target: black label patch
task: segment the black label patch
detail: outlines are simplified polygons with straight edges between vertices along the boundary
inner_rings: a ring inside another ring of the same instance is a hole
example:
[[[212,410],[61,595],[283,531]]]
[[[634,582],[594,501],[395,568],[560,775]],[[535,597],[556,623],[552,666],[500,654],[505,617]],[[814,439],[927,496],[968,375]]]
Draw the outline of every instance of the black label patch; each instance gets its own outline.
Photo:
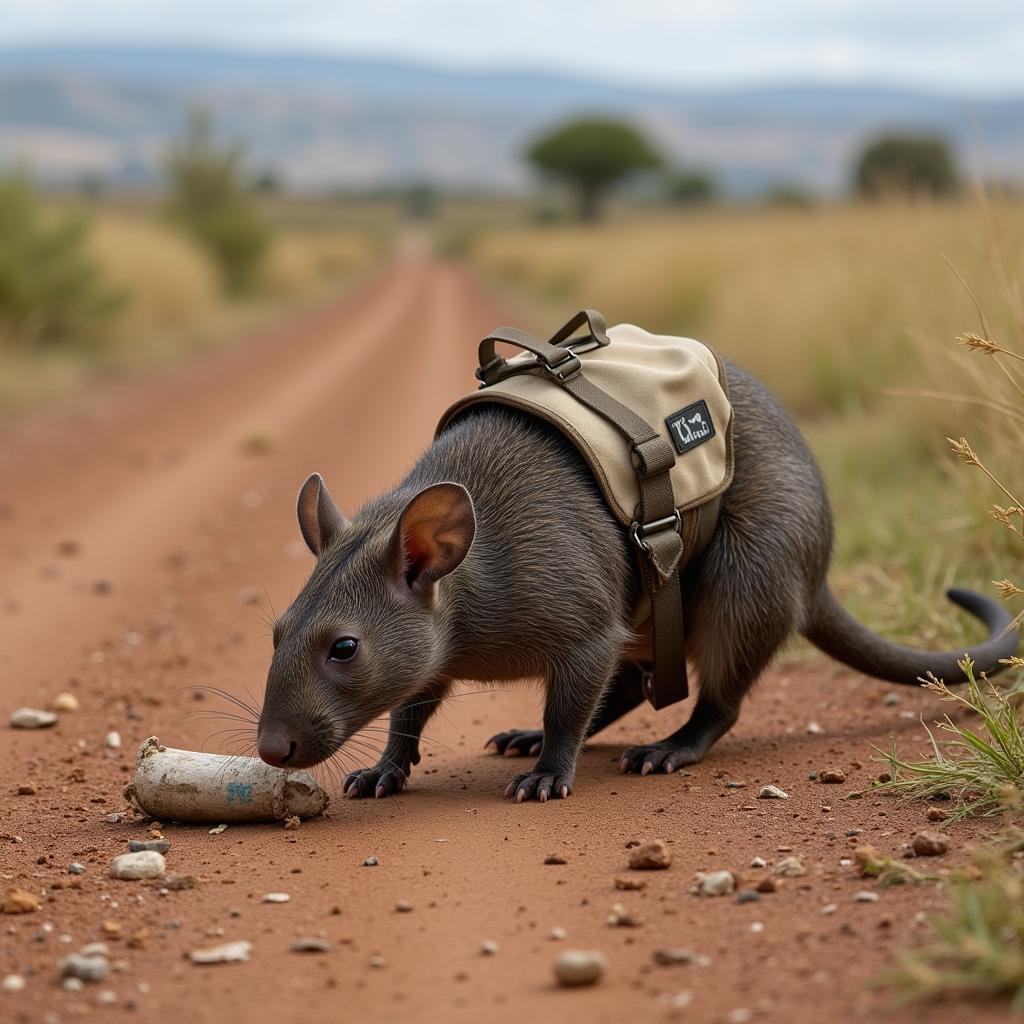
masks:
[[[665,421],[677,453],[682,454],[715,436],[716,432],[705,401],[700,400],[667,417]]]

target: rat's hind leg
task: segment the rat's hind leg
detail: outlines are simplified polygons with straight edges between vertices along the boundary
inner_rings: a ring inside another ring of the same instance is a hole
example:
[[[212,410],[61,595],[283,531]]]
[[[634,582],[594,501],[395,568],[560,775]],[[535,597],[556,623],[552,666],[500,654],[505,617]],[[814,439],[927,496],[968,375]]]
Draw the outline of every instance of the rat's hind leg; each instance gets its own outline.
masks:
[[[694,664],[699,682],[699,695],[690,718],[681,728],[657,743],[629,747],[624,753],[620,765],[622,772],[667,772],[700,762],[711,747],[736,723],[743,698],[793,630],[797,604],[794,591],[770,564],[768,551],[741,547],[727,526],[716,538],[703,559],[696,579],[684,584],[689,660]]]
[[[642,684],[644,666],[634,661],[627,661],[620,664],[586,730],[587,739],[601,731],[641,704],[644,699]],[[540,753],[544,732],[539,729],[513,729],[498,733],[490,738],[485,745],[485,749],[494,749],[496,753],[506,756],[534,756]]]

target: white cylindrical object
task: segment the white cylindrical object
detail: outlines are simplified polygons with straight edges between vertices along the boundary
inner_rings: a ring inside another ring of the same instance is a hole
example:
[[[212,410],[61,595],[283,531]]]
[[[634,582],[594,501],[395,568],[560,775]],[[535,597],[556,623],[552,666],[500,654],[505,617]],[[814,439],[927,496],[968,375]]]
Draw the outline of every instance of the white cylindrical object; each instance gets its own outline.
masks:
[[[139,809],[157,819],[198,822],[239,822],[283,819],[294,816],[304,818],[320,816],[330,802],[327,793],[312,776],[303,771],[287,771],[273,767],[258,759],[181,750],[162,746],[156,737],[148,737],[140,746],[135,779],[124,791],[125,798]]]

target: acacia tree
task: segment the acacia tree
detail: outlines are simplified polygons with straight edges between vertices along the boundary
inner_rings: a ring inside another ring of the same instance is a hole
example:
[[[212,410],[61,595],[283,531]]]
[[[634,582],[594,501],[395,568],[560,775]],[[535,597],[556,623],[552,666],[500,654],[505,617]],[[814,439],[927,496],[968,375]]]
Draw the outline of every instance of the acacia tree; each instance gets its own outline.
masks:
[[[661,156],[638,131],[626,122],[612,119],[585,119],[568,122],[535,141],[525,155],[541,172],[567,183],[576,191],[580,219],[589,222],[599,218],[602,201],[609,190],[632,173],[656,168],[662,164]]]
[[[900,135],[882,136],[865,147],[856,164],[854,171],[854,185],[859,194],[873,198],[896,194],[941,196],[955,193],[959,187],[959,176],[947,143],[937,136]]]

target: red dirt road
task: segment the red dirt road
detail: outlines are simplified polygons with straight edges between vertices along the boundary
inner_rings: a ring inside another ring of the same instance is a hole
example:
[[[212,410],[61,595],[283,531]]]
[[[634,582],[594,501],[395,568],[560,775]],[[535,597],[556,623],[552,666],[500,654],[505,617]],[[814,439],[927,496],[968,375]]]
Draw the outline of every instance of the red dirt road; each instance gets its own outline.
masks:
[[[199,887],[162,896],[148,883],[111,881],[108,862],[148,831],[140,819],[112,824],[141,739],[154,733],[169,745],[224,750],[210,734],[227,727],[187,715],[219,704],[191,688],[211,684],[240,695],[261,693],[271,640],[250,595],[281,611],[311,568],[293,519],[294,492],[317,469],[346,509],[392,482],[428,440],[439,410],[470,384],[476,339],[506,317],[464,271],[412,249],[357,293],[297,323],[163,377],[105,387],[65,407],[0,427],[0,888],[18,886],[44,898],[37,913],[0,917],[0,973],[25,976],[25,990],[0,993],[0,1021],[41,1022],[135,1017],[149,1021],[585,1021],[674,1018],[704,1022],[855,1020],[880,1014],[888,995],[868,986],[897,949],[924,937],[920,914],[943,905],[934,886],[878,890],[878,902],[855,902],[857,891],[876,888],[841,863],[861,841],[897,855],[925,823],[924,809],[860,792],[877,772],[869,747],[897,732],[905,749],[918,747],[918,712],[936,718],[938,704],[926,694],[904,689],[896,707],[882,702],[891,688],[815,661],[766,677],[738,725],[704,764],[670,777],[623,777],[615,767],[621,747],[673,730],[687,710],[638,711],[601,737],[583,757],[573,799],[516,806],[500,796],[517,763],[481,752],[493,731],[539,720],[538,693],[527,687],[496,693],[469,684],[428,727],[424,759],[401,798],[348,802],[334,789],[330,815],[293,831],[273,825],[235,826],[213,837],[206,827],[164,824],[170,870],[199,877]],[[748,867],[758,855],[772,864],[792,852],[808,871],[751,903],[690,895],[694,872],[730,868],[751,888],[772,870]],[[55,963],[65,954],[98,939],[110,941],[114,969],[106,981],[75,993],[60,988]],[[552,962],[566,948],[600,948],[610,963],[604,982],[590,990],[560,991],[552,983]],[[645,874],[643,892],[616,892],[631,839],[670,842],[674,857],[670,870]],[[63,689],[77,694],[82,707],[45,732],[7,730],[8,712],[21,705],[44,707]],[[254,943],[251,963],[198,967],[183,959],[188,950],[236,938]],[[964,861],[990,828],[966,824],[950,829],[954,851],[924,867],[942,871]],[[999,1007],[929,1008],[935,1022],[1002,1020]],[[689,947],[709,963],[657,967],[651,953],[660,947]],[[289,953],[293,940],[313,935],[330,940],[325,954]],[[635,928],[610,927],[606,916],[617,901],[642,922]],[[807,774],[833,765],[847,771],[846,785],[820,785]],[[787,790],[789,801],[755,799],[767,782]],[[247,453],[244,441],[257,433],[271,440],[269,452]],[[111,728],[123,736],[123,750],[107,750],[102,741]],[[286,905],[260,903],[271,890],[290,893]],[[888,1019],[911,1022],[921,1013],[904,1009]],[[484,939],[498,942],[497,955],[481,955]],[[66,873],[76,859],[87,866],[83,876]],[[544,865],[553,852],[568,863]]]

